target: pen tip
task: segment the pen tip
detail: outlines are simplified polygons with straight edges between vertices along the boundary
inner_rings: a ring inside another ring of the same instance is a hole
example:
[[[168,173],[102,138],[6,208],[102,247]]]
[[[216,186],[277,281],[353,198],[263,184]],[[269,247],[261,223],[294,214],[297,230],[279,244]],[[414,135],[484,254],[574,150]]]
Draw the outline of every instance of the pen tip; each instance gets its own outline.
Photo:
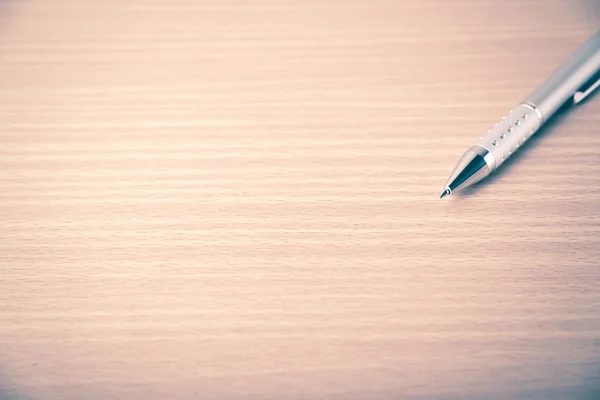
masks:
[[[442,193],[440,196],[440,199],[444,198],[446,196],[451,194],[451,191],[450,190],[446,188]]]

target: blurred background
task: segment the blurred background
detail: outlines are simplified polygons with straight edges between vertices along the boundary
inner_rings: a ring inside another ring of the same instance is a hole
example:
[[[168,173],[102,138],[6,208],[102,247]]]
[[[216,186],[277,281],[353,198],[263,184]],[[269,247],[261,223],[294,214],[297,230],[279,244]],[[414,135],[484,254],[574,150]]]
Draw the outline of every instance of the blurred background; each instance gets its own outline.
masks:
[[[442,185],[462,152],[511,108],[533,91],[600,26],[600,2],[588,0],[325,1],[227,0],[36,1],[0,0],[0,400],[170,399],[600,399],[600,221],[600,99],[598,95],[550,124],[493,178],[460,197],[438,201]]]

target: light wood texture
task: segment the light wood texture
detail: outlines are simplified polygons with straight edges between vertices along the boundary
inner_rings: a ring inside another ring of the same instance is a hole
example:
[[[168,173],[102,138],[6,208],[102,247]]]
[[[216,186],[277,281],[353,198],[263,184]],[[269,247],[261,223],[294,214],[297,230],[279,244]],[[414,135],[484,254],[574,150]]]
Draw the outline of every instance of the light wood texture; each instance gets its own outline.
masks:
[[[598,2],[552,0],[510,1],[285,1],[275,0],[53,1],[5,1],[0,3],[0,392],[1,400],[180,399],[600,399],[600,96],[560,117],[488,182],[463,195],[440,201],[439,193],[458,156],[486,129],[537,86],[598,27]]]

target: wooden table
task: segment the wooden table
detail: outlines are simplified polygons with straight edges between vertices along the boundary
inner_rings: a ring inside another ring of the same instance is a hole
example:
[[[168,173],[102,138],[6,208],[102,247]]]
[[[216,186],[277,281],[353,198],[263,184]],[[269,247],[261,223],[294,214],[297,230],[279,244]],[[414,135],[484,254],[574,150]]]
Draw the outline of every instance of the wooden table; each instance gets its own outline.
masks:
[[[442,186],[460,154],[507,111],[531,92],[598,27],[600,7],[597,1],[531,0],[492,1],[292,0],[9,1],[0,2],[0,396],[1,400],[218,399],[599,399],[600,390],[600,96],[562,116],[536,137],[493,178],[462,196],[438,200]]]

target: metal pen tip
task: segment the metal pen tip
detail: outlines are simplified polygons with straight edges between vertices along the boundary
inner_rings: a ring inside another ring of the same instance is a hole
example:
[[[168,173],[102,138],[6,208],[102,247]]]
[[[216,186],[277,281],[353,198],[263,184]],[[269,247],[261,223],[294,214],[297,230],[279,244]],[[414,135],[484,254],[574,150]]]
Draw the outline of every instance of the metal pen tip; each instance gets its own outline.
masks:
[[[442,193],[440,196],[440,199],[444,198],[446,196],[451,194],[451,192],[447,187]]]

